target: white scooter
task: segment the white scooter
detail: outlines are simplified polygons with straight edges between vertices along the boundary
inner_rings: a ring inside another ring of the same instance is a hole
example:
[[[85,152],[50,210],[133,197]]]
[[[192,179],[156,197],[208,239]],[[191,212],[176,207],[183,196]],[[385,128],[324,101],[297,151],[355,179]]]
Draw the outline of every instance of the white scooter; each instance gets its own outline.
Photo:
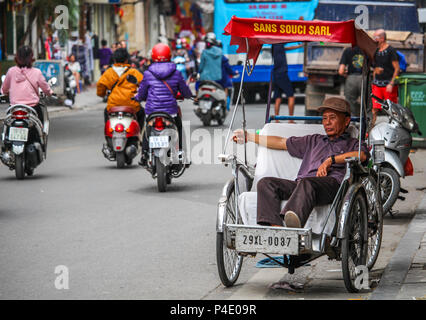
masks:
[[[418,125],[411,110],[389,100],[383,100],[372,95],[382,106],[390,121],[377,123],[371,130],[369,134],[370,141],[384,141],[384,151],[385,161],[381,164],[380,176],[382,193],[383,209],[384,213],[390,212],[392,215],[392,208],[397,199],[404,200],[406,199],[398,193],[405,193],[409,192],[400,186],[400,178],[413,174],[413,168],[409,157],[412,141],[411,133],[417,133],[421,135]]]

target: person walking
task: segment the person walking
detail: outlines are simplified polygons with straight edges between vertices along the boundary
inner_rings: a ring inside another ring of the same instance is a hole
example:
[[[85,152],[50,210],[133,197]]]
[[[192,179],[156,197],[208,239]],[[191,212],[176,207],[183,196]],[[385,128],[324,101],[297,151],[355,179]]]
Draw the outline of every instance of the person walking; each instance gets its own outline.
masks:
[[[272,73],[273,73],[273,87],[275,103],[275,115],[278,116],[280,112],[280,107],[282,100],[282,95],[284,92],[288,100],[289,115],[293,117],[294,113],[295,102],[294,91],[291,82],[288,75],[288,66],[286,56],[286,51],[295,49],[299,48],[303,46],[303,44],[287,47],[285,48],[283,44],[273,44],[272,47],[273,62],[274,62]],[[289,123],[294,123],[294,121],[290,119]]]
[[[384,29],[379,29],[374,32],[373,40],[377,41],[378,48],[375,53],[373,66],[374,68],[373,73],[372,94],[381,99],[388,99],[397,104],[398,96],[398,88],[395,82],[396,77],[398,76],[400,71],[398,54],[394,48],[387,43],[386,38],[386,33]],[[381,110],[381,106],[373,97],[372,120],[372,128],[377,120],[377,113]]]
[[[99,54],[98,52],[100,65],[101,74],[103,74],[105,71],[110,65],[111,58],[113,54],[112,50],[111,49],[107,47],[107,42],[106,40],[102,40],[101,43],[102,47],[103,48],[99,49]]]
[[[344,50],[341,59],[339,63],[339,68],[338,73],[345,78],[344,91],[344,95],[346,99],[350,104],[351,108],[351,113],[356,116],[360,114],[360,103],[357,101],[361,94],[362,74],[362,69],[364,62],[364,57],[361,49],[357,46],[353,47],[349,47]]]

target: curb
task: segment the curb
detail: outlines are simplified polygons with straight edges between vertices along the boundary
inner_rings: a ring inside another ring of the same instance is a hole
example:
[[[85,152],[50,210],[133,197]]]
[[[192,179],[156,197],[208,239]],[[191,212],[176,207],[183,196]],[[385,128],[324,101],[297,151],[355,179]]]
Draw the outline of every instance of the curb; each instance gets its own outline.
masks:
[[[378,286],[372,294],[369,300],[395,300],[403,285],[407,275],[411,267],[414,258],[419,248],[426,230],[426,195],[425,195],[417,208],[405,234],[401,240],[394,254],[385,269]]]

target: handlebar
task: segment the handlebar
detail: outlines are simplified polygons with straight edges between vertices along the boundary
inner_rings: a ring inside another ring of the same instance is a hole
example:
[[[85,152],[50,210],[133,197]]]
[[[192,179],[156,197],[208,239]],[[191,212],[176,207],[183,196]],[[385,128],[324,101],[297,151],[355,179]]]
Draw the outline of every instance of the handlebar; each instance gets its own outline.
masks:
[[[386,101],[378,97],[373,94],[371,94],[371,97],[375,99],[375,101],[376,99],[378,103],[381,104],[384,109],[387,110],[389,109],[389,107],[386,102]]]

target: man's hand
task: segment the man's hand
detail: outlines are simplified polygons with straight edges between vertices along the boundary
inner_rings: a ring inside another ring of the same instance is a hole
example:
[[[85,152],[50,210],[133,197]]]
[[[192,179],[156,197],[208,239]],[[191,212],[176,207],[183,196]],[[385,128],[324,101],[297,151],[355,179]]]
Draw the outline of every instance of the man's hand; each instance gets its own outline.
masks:
[[[234,131],[233,134],[232,140],[237,143],[239,144],[243,144],[245,142],[246,136],[243,129],[238,129]]]
[[[393,90],[393,85],[392,84],[388,84],[386,87],[386,92],[391,93]]]
[[[332,162],[331,158],[327,158],[320,166],[318,169],[316,176],[319,177],[323,177],[327,176],[329,170],[332,164]]]

